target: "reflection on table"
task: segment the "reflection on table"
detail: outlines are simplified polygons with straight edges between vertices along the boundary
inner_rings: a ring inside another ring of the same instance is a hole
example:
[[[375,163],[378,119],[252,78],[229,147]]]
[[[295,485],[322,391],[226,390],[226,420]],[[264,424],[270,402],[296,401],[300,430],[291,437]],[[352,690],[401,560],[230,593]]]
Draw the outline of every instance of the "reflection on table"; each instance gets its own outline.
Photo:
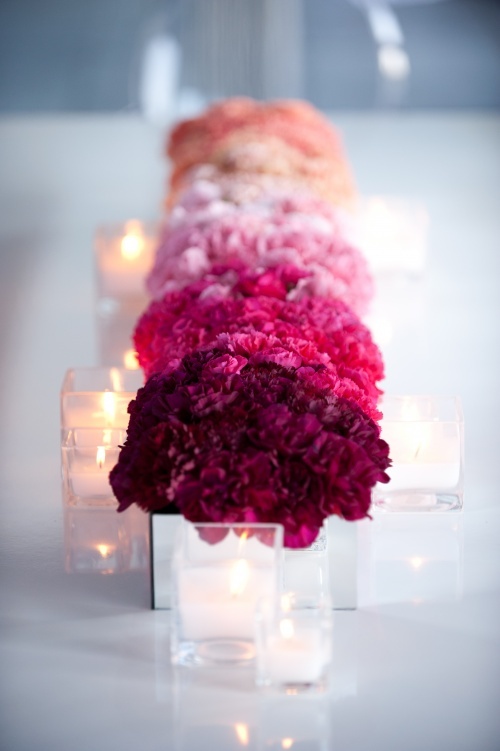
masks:
[[[438,514],[396,514],[376,515],[373,521],[364,522],[360,527],[359,593],[361,607],[392,603],[412,603],[416,605],[429,601],[461,599],[463,589],[463,517],[459,512]]]
[[[149,516],[136,507],[132,507],[123,513],[117,513],[116,508],[88,508],[64,506],[64,515],[65,569],[67,573],[93,573],[109,575],[133,571],[147,571],[149,567]]]

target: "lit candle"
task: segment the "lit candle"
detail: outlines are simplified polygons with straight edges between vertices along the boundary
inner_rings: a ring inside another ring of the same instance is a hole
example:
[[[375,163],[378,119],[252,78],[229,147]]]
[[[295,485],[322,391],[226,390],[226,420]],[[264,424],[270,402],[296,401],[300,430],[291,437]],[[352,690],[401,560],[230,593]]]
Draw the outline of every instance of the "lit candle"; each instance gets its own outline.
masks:
[[[429,489],[437,491],[449,489],[456,487],[460,477],[460,432],[458,423],[454,424],[437,419],[426,419],[420,412],[418,403],[409,397],[402,402],[400,421],[382,420],[382,437],[389,443],[393,465],[387,471],[392,480],[387,487],[388,491]]]
[[[129,420],[128,406],[143,383],[141,371],[137,370],[126,370],[116,367],[109,368],[92,368],[72,369],[67,372],[61,392],[61,427],[66,428],[127,428]]]
[[[155,240],[151,231],[148,232],[143,224],[136,220],[130,220],[123,227],[116,230],[103,230],[98,234],[96,242],[97,260],[101,296],[115,298],[145,296],[145,279],[151,268],[154,258]]]
[[[179,608],[183,626],[183,633],[186,640],[199,641],[215,638],[236,638],[253,639],[255,605],[260,596],[271,594],[274,590],[274,583],[267,570],[260,569],[243,558],[219,564],[185,569],[179,573]]]
[[[273,684],[313,684],[319,682],[323,674],[325,665],[325,652],[321,630],[318,623],[299,623],[290,617],[279,620],[277,633],[269,635],[267,646],[267,668],[269,680]]]
[[[86,457],[82,457],[76,468],[69,468],[69,483],[73,495],[82,498],[86,498],[113,497],[113,492],[109,483],[109,473],[115,461],[117,452],[116,450],[112,451],[113,457],[112,461],[106,458],[107,448],[104,446],[98,446],[95,455],[95,462],[90,464],[86,461]]]

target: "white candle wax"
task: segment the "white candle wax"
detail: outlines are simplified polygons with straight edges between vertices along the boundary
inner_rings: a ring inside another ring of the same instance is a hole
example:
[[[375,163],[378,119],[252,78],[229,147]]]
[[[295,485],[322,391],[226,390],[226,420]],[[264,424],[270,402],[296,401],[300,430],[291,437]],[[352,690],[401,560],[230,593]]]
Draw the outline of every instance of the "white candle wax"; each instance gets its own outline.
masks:
[[[109,470],[105,469],[99,470],[96,468],[95,472],[80,472],[70,471],[69,478],[71,490],[74,495],[83,498],[102,497],[100,496],[113,497],[113,492],[110,485],[108,476]]]
[[[388,491],[412,490],[427,489],[437,491],[442,491],[452,489],[458,485],[460,474],[460,466],[459,462],[440,463],[428,463],[417,462],[410,464],[396,464],[386,471],[392,479],[389,484],[385,486]]]
[[[316,683],[321,679],[327,659],[325,652],[320,623],[296,627],[290,635],[283,635],[283,631],[269,636],[267,643],[266,660],[268,677],[271,683],[278,684],[305,683]],[[287,620],[280,622],[286,624]]]
[[[244,582],[239,590],[231,592],[231,578],[239,562],[235,560],[214,566],[186,568],[179,572],[178,583],[179,610],[182,623],[183,637],[189,641],[198,641],[217,638],[241,638],[253,640],[254,632],[254,612],[257,601],[260,597],[274,594],[274,580],[272,572],[268,567],[258,567],[254,564],[245,562],[248,566]]]
[[[460,433],[459,424],[436,420],[421,420],[413,419],[417,409],[416,405],[408,403],[406,411],[410,419],[393,422],[389,421],[382,421],[382,436],[389,444],[393,465],[386,471],[392,480],[384,487],[387,492],[406,490],[443,490],[455,488],[460,480]]]

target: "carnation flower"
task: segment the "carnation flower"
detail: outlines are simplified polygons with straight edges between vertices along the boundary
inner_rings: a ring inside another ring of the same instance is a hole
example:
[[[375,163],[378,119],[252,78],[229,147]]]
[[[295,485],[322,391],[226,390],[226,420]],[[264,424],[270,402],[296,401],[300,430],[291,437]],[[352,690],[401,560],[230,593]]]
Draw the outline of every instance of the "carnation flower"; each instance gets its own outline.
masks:
[[[204,202],[188,211],[184,206],[177,207],[166,224],[153,267],[147,282],[149,291],[156,298],[201,279],[213,264],[242,264],[252,267],[294,266],[307,273],[287,295],[288,299],[318,296],[341,299],[360,314],[365,312],[373,293],[373,282],[366,260],[359,250],[345,240],[342,221],[329,204],[319,199],[294,195],[266,203],[264,200],[241,207],[218,199]]]
[[[278,266],[272,269],[254,270],[246,268],[214,267],[202,280],[177,291],[169,293],[161,300],[152,302],[138,322],[134,335],[134,342],[140,363],[147,377],[166,368],[172,361],[176,362],[196,348],[213,346],[218,336],[225,333],[231,335],[234,345],[242,346],[242,336],[258,339],[262,348],[282,347],[300,355],[303,364],[324,364],[338,375],[356,383],[370,398],[369,414],[375,416],[374,408],[380,392],[376,385],[384,375],[381,355],[368,330],[351,310],[340,300],[305,297],[297,302],[286,299],[307,276],[307,272],[292,266]]]
[[[303,367],[290,353],[276,353],[276,357],[244,356],[226,346],[185,356],[179,367],[166,374],[153,375],[129,405],[130,418],[127,439],[109,479],[122,511],[134,502],[147,511],[176,507],[189,521],[282,523],[287,547],[302,547],[313,543],[325,518],[334,514],[353,521],[369,514],[372,487],[377,482],[387,482],[388,446],[380,437],[379,427],[353,402],[334,394],[321,378],[327,369],[321,365]]]

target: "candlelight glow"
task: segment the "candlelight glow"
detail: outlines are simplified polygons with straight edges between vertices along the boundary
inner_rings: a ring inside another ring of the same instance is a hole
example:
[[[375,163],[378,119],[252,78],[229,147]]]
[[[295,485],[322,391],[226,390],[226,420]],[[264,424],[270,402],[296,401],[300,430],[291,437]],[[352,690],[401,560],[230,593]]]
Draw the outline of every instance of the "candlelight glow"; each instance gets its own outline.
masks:
[[[103,430],[103,442],[105,446],[110,446],[112,438],[111,439],[112,433],[113,432],[109,429],[105,429],[107,430]]]
[[[236,597],[242,594],[245,589],[249,579],[250,569],[248,562],[243,559],[239,559],[234,565],[231,570],[230,579],[230,593],[232,597]]]
[[[283,738],[281,742],[281,745],[283,749],[290,749],[295,741],[291,738]]]
[[[110,377],[112,385],[113,391],[118,392],[123,391],[123,387],[122,378],[121,374],[117,368],[110,368]]]
[[[280,621],[280,631],[282,636],[286,639],[290,639],[294,634],[294,628],[292,620],[288,619],[284,619]]]
[[[131,221],[126,224],[126,233],[121,241],[121,254],[124,259],[128,261],[132,261],[138,258],[142,252],[144,247],[144,240],[142,228],[140,222],[135,221]]]
[[[97,447],[96,458],[96,463],[99,469],[103,469],[102,468],[105,462],[106,456],[106,451],[105,446],[99,446]]]
[[[423,558],[419,557],[413,557],[409,559],[409,562],[412,568],[416,570],[420,569],[424,563],[425,562]]]
[[[102,405],[105,415],[106,420],[110,425],[114,422],[116,414],[116,395],[112,392],[107,391],[103,393],[102,401]]]
[[[247,746],[249,742],[249,733],[247,725],[243,723],[236,723],[235,726],[235,731],[238,739],[243,746]]]
[[[139,368],[139,363],[137,357],[137,352],[132,349],[128,349],[124,354],[123,359],[124,367],[128,369],[134,369],[134,370]]]
[[[112,551],[112,546],[105,544],[97,544],[96,548],[102,558],[105,559],[109,557],[111,555]]]
[[[286,611],[290,611],[292,606],[291,597],[289,594],[283,594],[281,598],[281,606],[282,610]]]

